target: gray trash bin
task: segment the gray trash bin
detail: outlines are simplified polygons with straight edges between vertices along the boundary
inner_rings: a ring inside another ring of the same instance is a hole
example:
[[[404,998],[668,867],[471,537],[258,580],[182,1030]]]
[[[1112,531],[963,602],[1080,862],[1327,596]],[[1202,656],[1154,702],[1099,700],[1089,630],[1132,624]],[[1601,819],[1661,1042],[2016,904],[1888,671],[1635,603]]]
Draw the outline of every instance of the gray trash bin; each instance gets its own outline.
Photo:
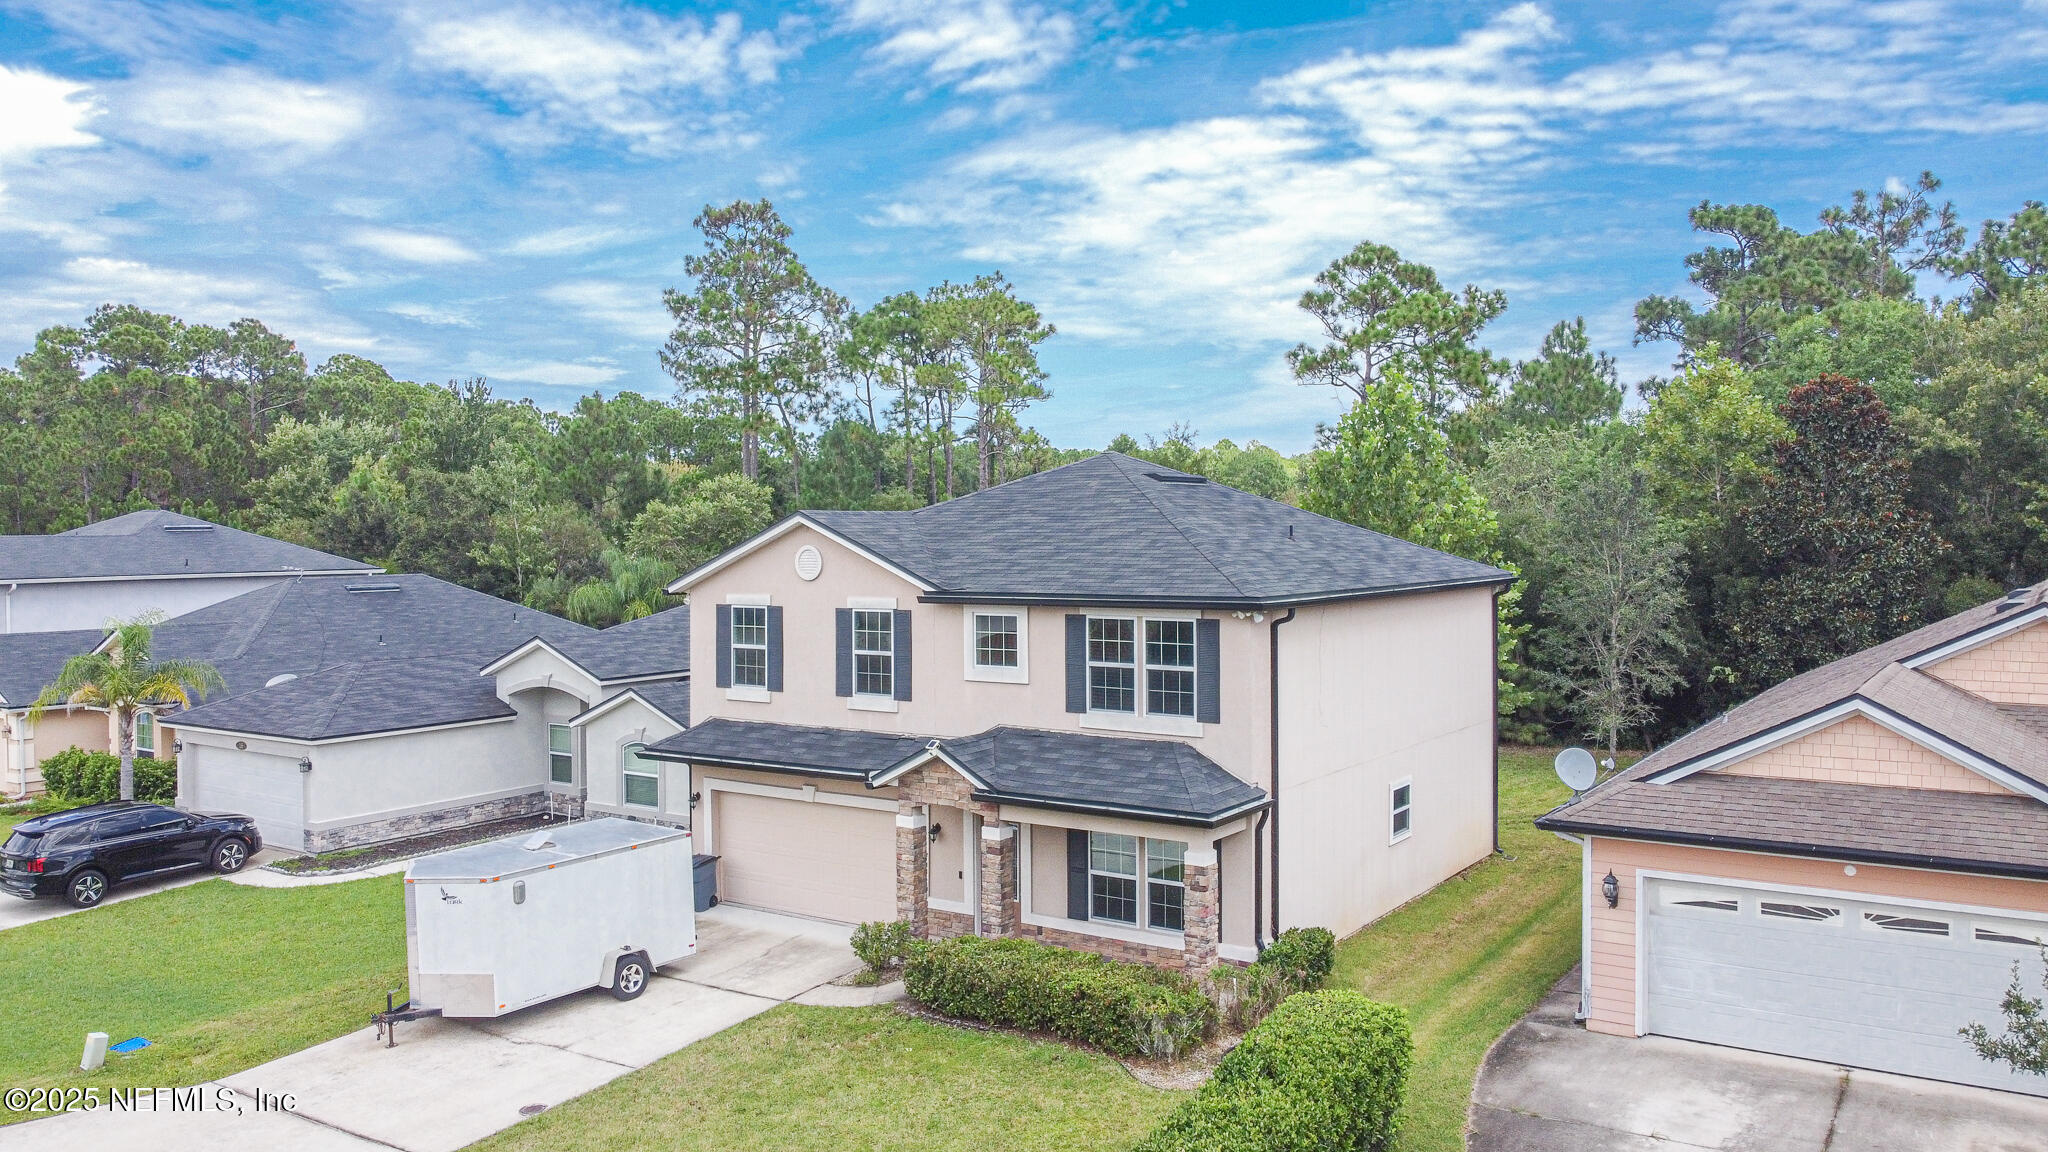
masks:
[[[707,911],[718,903],[716,884],[716,863],[719,857],[715,855],[698,854],[693,857],[694,908],[697,913]]]

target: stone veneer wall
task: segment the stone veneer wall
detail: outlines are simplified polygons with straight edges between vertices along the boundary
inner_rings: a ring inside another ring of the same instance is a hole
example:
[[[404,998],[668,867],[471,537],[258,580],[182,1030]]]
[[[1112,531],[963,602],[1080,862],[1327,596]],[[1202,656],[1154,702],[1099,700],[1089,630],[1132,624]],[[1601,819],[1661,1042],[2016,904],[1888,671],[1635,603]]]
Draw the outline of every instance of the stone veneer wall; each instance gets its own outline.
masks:
[[[305,852],[321,853],[427,834],[461,826],[547,812],[548,800],[544,790],[474,804],[441,809],[306,833]]]

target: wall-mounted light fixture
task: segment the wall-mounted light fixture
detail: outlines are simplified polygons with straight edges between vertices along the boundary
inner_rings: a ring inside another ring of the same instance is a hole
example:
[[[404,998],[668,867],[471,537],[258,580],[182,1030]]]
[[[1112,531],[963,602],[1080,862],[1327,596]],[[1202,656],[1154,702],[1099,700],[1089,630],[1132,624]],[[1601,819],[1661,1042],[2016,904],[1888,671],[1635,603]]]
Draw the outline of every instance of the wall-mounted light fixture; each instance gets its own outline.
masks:
[[[942,824],[933,821],[928,828],[928,842],[934,842],[939,839],[942,831]]]
[[[302,757],[297,764],[299,770],[303,773],[310,773],[313,766],[309,757]]]
[[[1618,881],[1611,869],[1601,882],[1601,891],[1607,903],[1610,908],[1617,907],[1620,893]]]
[[[691,809],[697,807],[701,799],[701,792],[691,792],[689,796],[688,802]]]

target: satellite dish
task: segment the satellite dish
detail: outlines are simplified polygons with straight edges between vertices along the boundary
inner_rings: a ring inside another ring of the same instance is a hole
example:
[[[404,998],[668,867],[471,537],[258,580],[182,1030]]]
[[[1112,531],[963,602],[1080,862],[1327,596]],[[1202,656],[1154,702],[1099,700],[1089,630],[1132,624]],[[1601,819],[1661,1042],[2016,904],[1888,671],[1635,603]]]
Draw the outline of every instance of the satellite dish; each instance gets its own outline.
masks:
[[[298,678],[296,674],[288,673],[284,673],[272,677],[267,680],[264,685],[265,688],[277,686],[294,680]]]
[[[1559,779],[1576,793],[1583,792],[1592,787],[1597,780],[1599,768],[1592,754],[1583,748],[1571,747],[1562,751],[1555,757],[1554,766]]]

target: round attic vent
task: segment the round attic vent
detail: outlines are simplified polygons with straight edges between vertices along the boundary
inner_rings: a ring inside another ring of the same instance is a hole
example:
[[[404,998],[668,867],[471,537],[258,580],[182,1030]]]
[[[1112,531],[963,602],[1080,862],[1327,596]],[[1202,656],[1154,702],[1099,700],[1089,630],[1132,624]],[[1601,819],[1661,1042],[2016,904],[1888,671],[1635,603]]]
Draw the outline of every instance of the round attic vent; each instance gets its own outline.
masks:
[[[284,673],[272,677],[267,680],[264,685],[265,688],[277,686],[298,679],[297,674],[288,673]]]
[[[818,549],[811,545],[804,545],[797,550],[794,560],[796,572],[803,581],[813,581],[818,578],[822,570],[822,556]]]

